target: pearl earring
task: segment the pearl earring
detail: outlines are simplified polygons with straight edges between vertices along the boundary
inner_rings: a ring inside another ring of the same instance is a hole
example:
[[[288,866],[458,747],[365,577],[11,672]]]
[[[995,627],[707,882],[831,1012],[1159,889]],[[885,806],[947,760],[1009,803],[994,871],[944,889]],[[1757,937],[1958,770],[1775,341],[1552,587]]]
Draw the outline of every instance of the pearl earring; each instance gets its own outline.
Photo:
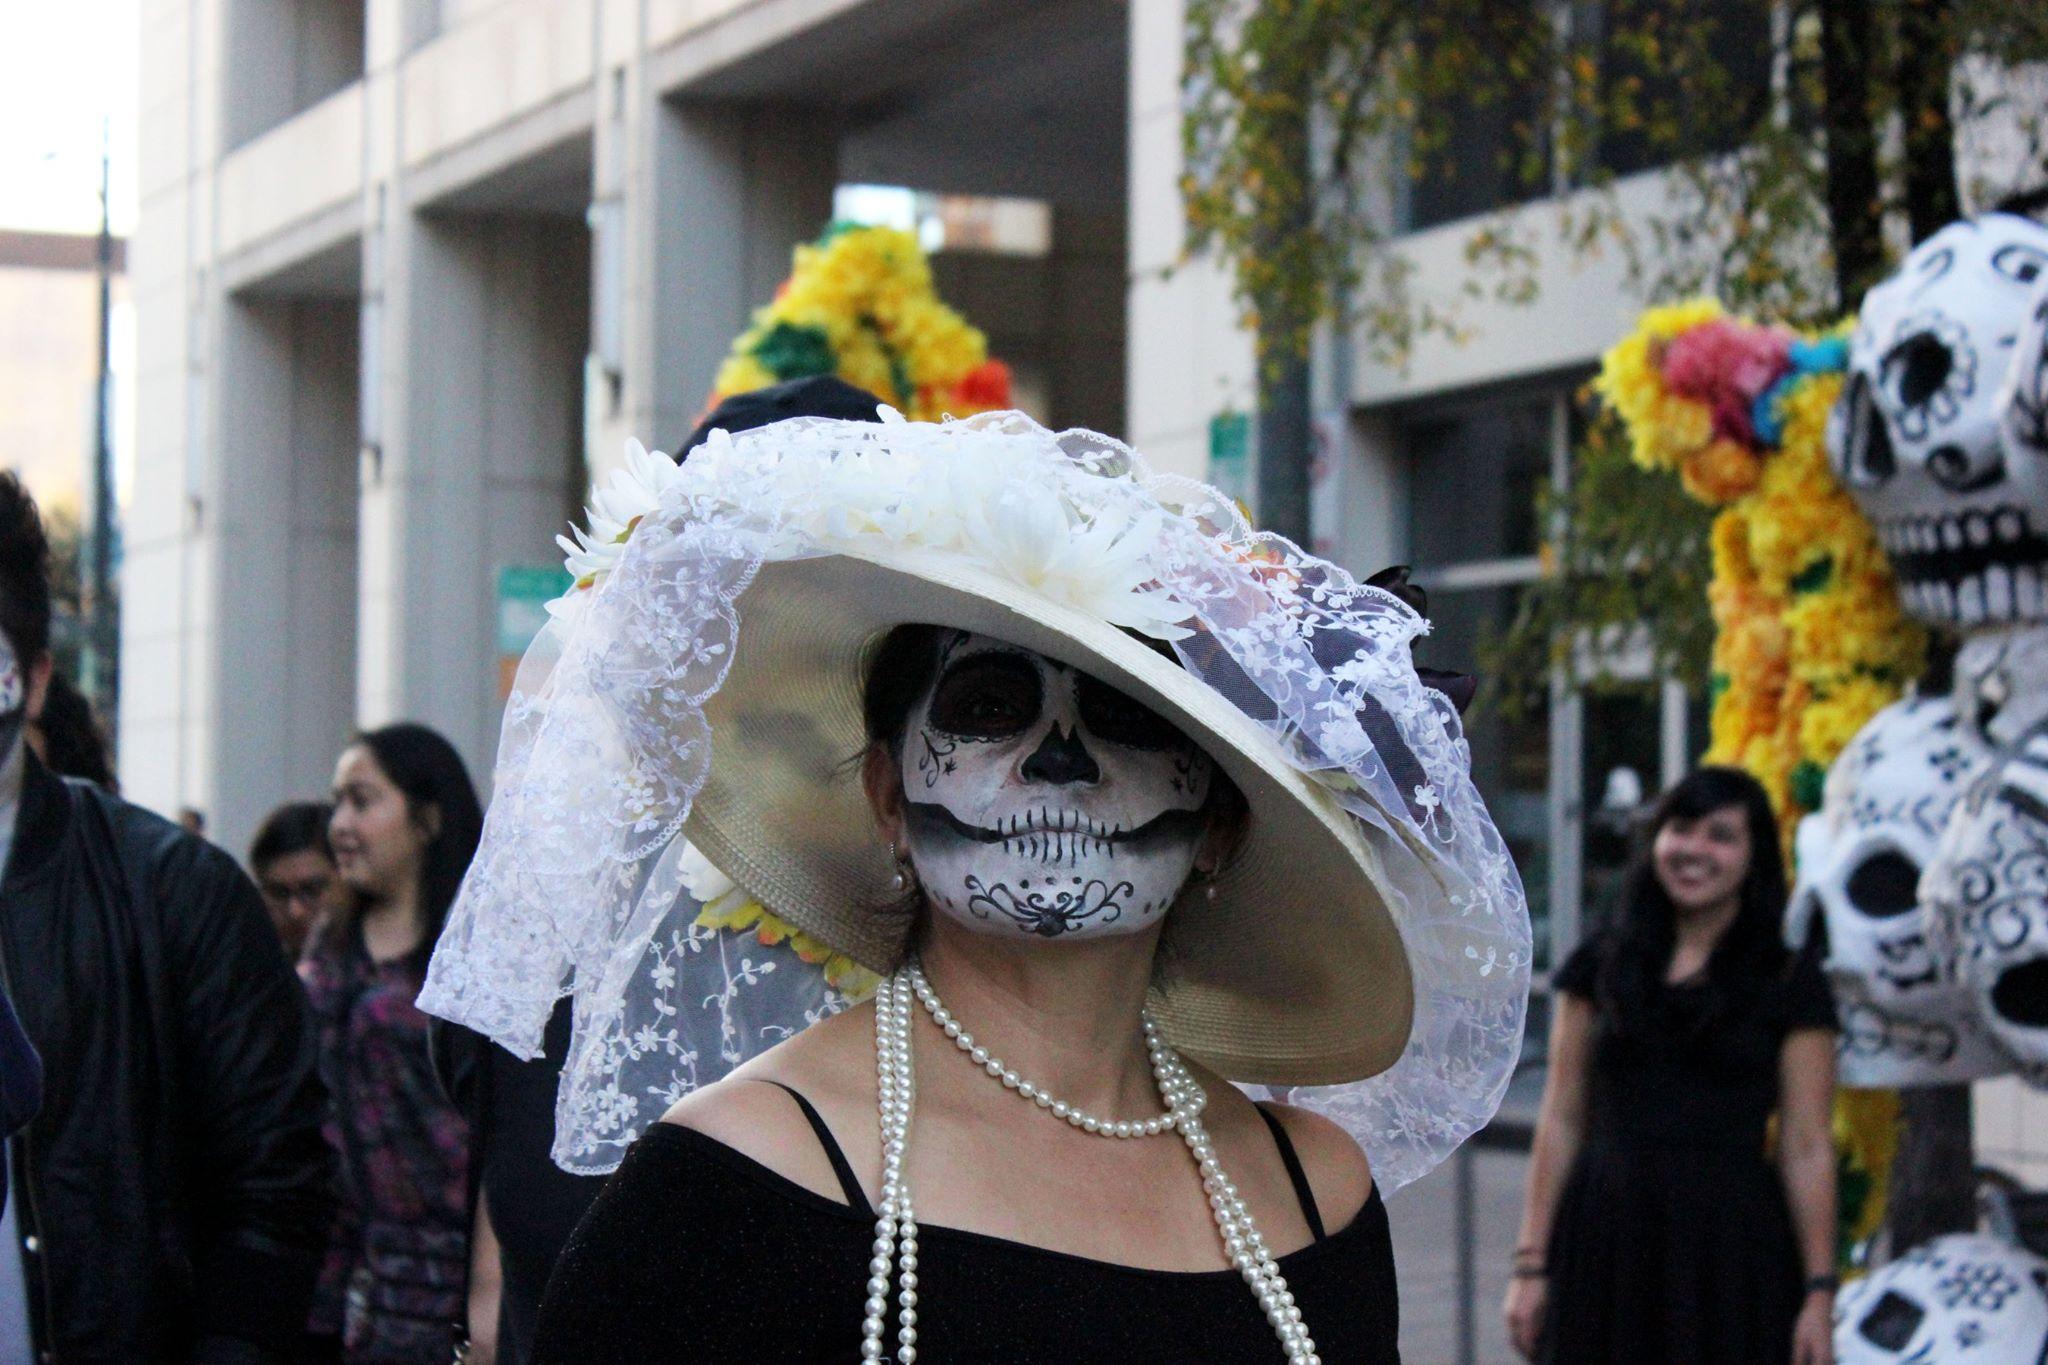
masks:
[[[890,881],[890,892],[900,895],[906,891],[910,884],[909,876],[906,870],[908,863],[908,857],[904,850],[893,843],[890,846],[890,852],[895,864]]]
[[[1206,901],[1212,905],[1217,901],[1218,889],[1213,879],[1204,887],[1204,896]]]

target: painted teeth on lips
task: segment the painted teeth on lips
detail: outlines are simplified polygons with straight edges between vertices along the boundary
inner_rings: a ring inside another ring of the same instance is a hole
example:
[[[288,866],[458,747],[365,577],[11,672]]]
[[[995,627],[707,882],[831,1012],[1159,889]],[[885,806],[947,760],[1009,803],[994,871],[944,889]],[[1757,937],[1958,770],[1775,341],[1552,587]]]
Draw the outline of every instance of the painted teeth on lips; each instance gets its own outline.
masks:
[[[1123,825],[1089,818],[1078,812],[1041,810],[1036,812],[1025,812],[998,823],[996,827],[1005,837],[1017,837],[1038,834],[1082,834],[1101,839],[1115,839],[1124,832]]]

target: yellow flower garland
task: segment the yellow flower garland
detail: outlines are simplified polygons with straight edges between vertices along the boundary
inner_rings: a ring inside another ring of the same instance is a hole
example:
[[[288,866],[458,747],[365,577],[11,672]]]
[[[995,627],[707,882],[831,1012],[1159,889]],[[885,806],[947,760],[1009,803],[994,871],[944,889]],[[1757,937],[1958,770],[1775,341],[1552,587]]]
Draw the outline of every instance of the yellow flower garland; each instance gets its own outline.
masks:
[[[738,931],[753,930],[760,944],[773,947],[786,941],[803,962],[820,966],[828,984],[857,1002],[871,996],[880,978],[846,955],[835,950],[773,914],[762,903],[743,890],[736,889],[703,906],[694,923],[701,928]]]
[[[1696,300],[1646,312],[1634,333],[1607,353],[1595,386],[1624,422],[1635,462],[1647,468],[1672,470],[1699,501],[1722,508],[1713,525],[1714,697],[1708,762],[1738,765],[1756,776],[1770,793],[1788,850],[1799,816],[1818,807],[1824,771],[1866,720],[1899,695],[1924,664],[1925,633],[1900,610],[1895,580],[1868,523],[1831,473],[1823,443],[1827,415],[1841,389],[1840,345],[1835,333],[1778,340],[1791,357],[1753,404],[1759,418],[1743,440],[1706,397],[1674,388],[1667,370],[1684,338],[1702,326],[1716,327],[1731,367],[1771,349],[1770,330],[1730,316],[1712,300]],[[1726,387],[1731,399],[1747,397],[1732,378]]]

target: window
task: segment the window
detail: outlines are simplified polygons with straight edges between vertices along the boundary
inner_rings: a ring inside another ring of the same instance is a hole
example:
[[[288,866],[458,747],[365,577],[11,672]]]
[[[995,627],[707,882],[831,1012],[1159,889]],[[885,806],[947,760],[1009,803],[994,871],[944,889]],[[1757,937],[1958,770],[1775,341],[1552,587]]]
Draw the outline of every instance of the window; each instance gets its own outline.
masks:
[[[1475,781],[1521,870],[1534,924],[1536,969],[1548,973],[1579,940],[1587,920],[1604,912],[1620,882],[1642,811],[1668,781],[1676,779],[1701,742],[1687,727],[1705,712],[1624,655],[1607,662],[1627,682],[1621,689],[1594,694],[1551,688],[1548,704],[1513,719],[1483,705],[1467,720]],[[1416,643],[1417,661],[1439,668],[1479,673],[1482,645],[1512,622],[1521,594],[1543,573],[1538,498],[1545,481],[1566,479],[1578,430],[1574,380],[1567,377],[1503,394],[1460,394],[1396,422],[1407,461],[1408,537],[1416,580],[1428,593],[1433,632]]]
[[[1768,106],[1773,58],[1772,0],[1697,0],[1684,6],[1676,18],[1668,0],[1576,0],[1571,20],[1577,45],[1598,61],[1603,103],[1625,90],[1646,119],[1684,119],[1683,131],[1664,137],[1611,127],[1604,130],[1594,158],[1599,170],[1619,176],[1650,169],[1671,159],[1674,152],[1726,152],[1741,146]],[[1646,32],[1662,38],[1655,61],[1647,60],[1638,38]]]
[[[1424,149],[1408,187],[1407,229],[1420,230],[1541,197],[1548,192],[1550,179],[1545,132],[1547,93],[1540,78],[1512,82],[1504,75],[1490,74],[1473,89],[1463,91],[1439,103],[1440,113],[1432,129],[1433,146]]]
[[[1623,96],[1645,119],[1663,125],[1661,134],[1612,126],[1603,129],[1591,159],[1599,171],[1618,176],[1652,169],[1683,153],[1730,151],[1742,145],[1769,105],[1774,57],[1773,0],[1703,0],[1678,6],[1667,0],[1573,0],[1559,18],[1573,49],[1595,61],[1603,107]],[[1551,93],[1552,53],[1503,54],[1498,70],[1486,72],[1470,87],[1439,101],[1431,138],[1407,186],[1405,228],[1413,232],[1546,197],[1554,190],[1558,108]],[[1527,41],[1532,31],[1525,20],[1501,20],[1501,42]],[[1520,78],[1505,74],[1519,67],[1528,73]]]

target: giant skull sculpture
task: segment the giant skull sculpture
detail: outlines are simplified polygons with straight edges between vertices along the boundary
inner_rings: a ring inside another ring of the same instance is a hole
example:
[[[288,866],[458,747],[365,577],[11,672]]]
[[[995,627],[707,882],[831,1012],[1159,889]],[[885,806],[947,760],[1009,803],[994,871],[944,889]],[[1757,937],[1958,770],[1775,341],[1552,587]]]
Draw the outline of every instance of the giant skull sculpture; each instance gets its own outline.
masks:
[[[1836,1305],[1834,1343],[1837,1365],[1944,1365],[1953,1361],[1974,1365],[2040,1365],[2048,1356],[2048,1261],[1987,1235],[1960,1234],[1943,1237],[1914,1249],[1870,1275],[1845,1287]]]
[[[1837,470],[1874,525],[1899,577],[1907,611],[1924,620],[1970,628],[2003,622],[2048,620],[2048,383],[2035,315],[2048,297],[2048,229],[2015,215],[1993,214],[1947,227],[1914,249],[1899,272],[1867,294],[1851,344],[1848,385],[1830,423],[1829,444]],[[2033,323],[2031,355],[2023,344]]]
[[[1943,939],[1931,933],[1916,891],[1955,804],[1989,753],[1957,717],[1951,697],[1908,697],[1872,717],[1830,770],[1821,810],[1803,819],[1797,832],[1798,878],[1788,914],[1788,939],[1799,947],[1819,936],[1826,946],[1825,965],[1843,1022],[1840,1065],[1844,1084],[1885,1087],[1949,1083],[1999,1073],[2006,1066],[1975,1020],[1974,1006],[1952,979]]]
[[[1981,633],[1966,644],[1957,662],[1956,705],[1967,729],[1978,733],[1996,752],[1958,804],[1921,888],[1931,936],[1953,964],[1952,973],[1994,1039],[2032,1080],[2048,1083],[2048,685],[2048,627]]]

